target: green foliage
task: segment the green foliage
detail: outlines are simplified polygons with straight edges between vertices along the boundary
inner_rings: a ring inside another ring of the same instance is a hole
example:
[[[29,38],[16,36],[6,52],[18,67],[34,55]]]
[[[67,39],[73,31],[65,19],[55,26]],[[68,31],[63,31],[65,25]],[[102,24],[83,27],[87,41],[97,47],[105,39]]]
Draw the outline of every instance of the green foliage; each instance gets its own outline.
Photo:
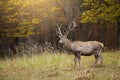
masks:
[[[90,22],[94,23],[98,23],[99,21],[99,23],[108,22],[116,23],[117,21],[117,17],[120,16],[120,3],[115,0],[83,0],[83,2],[81,6],[81,7],[83,10],[81,13],[82,18],[81,22],[84,23]]]

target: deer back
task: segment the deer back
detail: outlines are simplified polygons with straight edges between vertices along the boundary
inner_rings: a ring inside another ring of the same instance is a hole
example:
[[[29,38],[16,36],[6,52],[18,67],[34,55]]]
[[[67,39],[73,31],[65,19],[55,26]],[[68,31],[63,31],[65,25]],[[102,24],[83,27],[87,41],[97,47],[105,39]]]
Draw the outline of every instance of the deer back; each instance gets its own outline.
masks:
[[[82,53],[92,53],[96,50],[98,50],[102,48],[103,48],[103,44],[97,41],[89,41],[85,42],[79,41],[74,41],[72,45],[72,51],[80,51]]]

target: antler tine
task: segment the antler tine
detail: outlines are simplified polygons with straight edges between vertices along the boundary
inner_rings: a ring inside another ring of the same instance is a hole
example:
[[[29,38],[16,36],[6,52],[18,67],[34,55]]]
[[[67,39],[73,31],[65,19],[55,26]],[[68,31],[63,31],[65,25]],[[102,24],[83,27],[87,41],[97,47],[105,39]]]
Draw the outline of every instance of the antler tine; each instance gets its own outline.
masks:
[[[77,25],[75,21],[73,21],[73,25],[71,29],[69,30],[72,31],[76,26],[77,28]]]
[[[73,21],[73,26],[76,27],[77,25],[75,21]]]
[[[75,21],[78,20],[76,19],[80,17],[78,16],[80,15],[76,16],[72,22],[68,27],[69,28],[66,33],[67,36],[71,30],[72,31],[77,25]],[[72,27],[72,25],[73,25],[73,26]]]
[[[69,30],[67,30],[66,35],[68,35],[70,31],[71,31],[77,26],[74,20],[69,26],[68,25]],[[72,25],[73,25],[73,26],[72,27]]]
[[[60,34],[58,30],[59,26],[58,28],[59,25],[57,23],[57,27],[56,30],[57,34]]]
[[[62,25],[62,23],[60,26],[61,29]]]
[[[76,16],[72,22],[70,26],[71,26],[73,22],[73,26],[72,27],[73,29],[77,26],[75,20],[80,16]]]
[[[58,35],[59,34],[60,34],[57,29],[55,29]]]
[[[61,29],[62,23],[59,28],[59,24],[57,24],[57,28],[56,31],[61,37],[62,35]]]

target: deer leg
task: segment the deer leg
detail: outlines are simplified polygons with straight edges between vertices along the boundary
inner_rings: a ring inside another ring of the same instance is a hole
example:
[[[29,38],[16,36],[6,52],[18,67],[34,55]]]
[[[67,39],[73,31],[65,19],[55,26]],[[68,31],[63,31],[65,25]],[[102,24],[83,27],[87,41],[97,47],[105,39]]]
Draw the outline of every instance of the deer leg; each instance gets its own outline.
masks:
[[[81,67],[80,62],[81,56],[79,52],[77,58],[78,58],[79,68]]]
[[[93,66],[94,68],[98,62],[98,57],[99,57],[95,52],[94,56],[95,58],[95,62]]]
[[[103,67],[103,58],[101,54],[102,49],[100,49],[99,54],[98,52],[99,58],[101,61],[101,67]]]
[[[99,54],[99,58],[101,61],[101,67],[103,67],[103,59],[102,55]]]
[[[74,56],[74,69],[76,66],[77,60],[77,56]]]

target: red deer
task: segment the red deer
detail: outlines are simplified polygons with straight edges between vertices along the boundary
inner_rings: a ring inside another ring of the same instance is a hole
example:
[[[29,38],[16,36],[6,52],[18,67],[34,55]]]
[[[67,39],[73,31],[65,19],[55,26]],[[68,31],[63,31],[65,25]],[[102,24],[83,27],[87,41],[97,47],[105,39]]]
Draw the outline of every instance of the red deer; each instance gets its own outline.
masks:
[[[101,67],[103,67],[103,58],[101,54],[101,52],[104,46],[104,44],[100,42],[96,41],[85,41],[87,42],[79,41],[72,41],[67,38],[67,36],[69,33],[70,32],[76,27],[77,27],[77,25],[75,21],[73,21],[69,27],[68,25],[69,29],[65,32],[64,31],[64,35],[63,32],[60,30],[62,29],[62,25],[57,25],[57,27],[56,31],[58,35],[59,39],[60,37],[59,43],[63,44],[63,48],[67,50],[68,51],[72,52],[74,55],[74,69],[76,66],[77,60],[79,64],[79,68],[80,66],[80,62],[81,56],[87,56],[94,55],[95,59],[95,62],[93,66],[95,67],[98,61],[99,58],[101,62]]]

